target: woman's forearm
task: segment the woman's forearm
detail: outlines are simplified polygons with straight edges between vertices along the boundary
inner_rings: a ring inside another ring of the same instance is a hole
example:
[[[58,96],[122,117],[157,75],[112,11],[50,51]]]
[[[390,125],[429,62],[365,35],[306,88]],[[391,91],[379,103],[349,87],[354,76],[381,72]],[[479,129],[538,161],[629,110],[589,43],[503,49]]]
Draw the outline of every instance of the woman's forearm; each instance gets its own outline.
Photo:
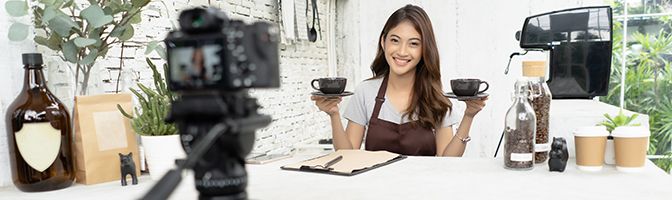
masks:
[[[341,119],[340,113],[336,112],[336,113],[329,115],[330,117],[332,132],[333,145],[336,150],[341,149],[353,149],[353,145],[351,143],[344,130]]]
[[[469,116],[465,115],[462,120],[455,135],[448,145],[446,147],[443,154],[444,156],[461,157],[465,151],[466,145],[460,138],[467,138],[469,135],[471,125],[473,121],[473,116]]]

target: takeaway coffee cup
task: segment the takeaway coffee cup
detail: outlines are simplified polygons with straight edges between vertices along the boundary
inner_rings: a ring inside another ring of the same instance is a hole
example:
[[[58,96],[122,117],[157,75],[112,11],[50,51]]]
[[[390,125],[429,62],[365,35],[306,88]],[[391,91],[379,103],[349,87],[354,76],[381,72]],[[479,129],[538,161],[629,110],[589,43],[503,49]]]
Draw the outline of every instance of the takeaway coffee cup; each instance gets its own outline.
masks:
[[[618,127],[612,131],[612,135],[614,138],[614,145],[616,160],[616,167],[618,171],[627,172],[634,172],[641,171],[645,165],[646,153],[648,146],[650,132],[646,127],[636,126],[625,126],[621,127]]]
[[[490,85],[486,82],[479,79],[454,79],[450,81],[451,84],[451,88],[454,94],[458,96],[474,96],[478,94],[482,93],[488,90],[489,86]],[[479,91],[480,85],[484,83],[486,87],[482,90]]]
[[[609,133],[604,126],[592,126],[590,127],[582,127],[575,130],[574,133],[576,161],[577,167],[579,170],[586,171],[600,171],[603,167],[604,163],[605,151],[606,144]]]
[[[311,86],[316,90],[318,90],[325,94],[340,94],[344,92],[346,86],[347,80],[346,78],[340,77],[325,77],[327,78],[323,78],[313,79],[311,82]],[[318,83],[318,87],[314,86],[316,81]]]

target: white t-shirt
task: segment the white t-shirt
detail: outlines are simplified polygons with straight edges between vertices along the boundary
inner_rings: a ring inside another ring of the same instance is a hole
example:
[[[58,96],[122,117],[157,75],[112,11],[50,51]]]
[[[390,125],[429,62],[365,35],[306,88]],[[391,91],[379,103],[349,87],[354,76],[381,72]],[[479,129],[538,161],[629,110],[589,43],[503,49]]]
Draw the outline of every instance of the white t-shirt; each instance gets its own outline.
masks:
[[[355,90],[354,95],[351,97],[343,115],[347,119],[363,126],[368,126],[371,117],[376,103],[375,99],[384,78],[379,78],[377,79],[363,81]],[[387,121],[399,124],[401,124],[412,121],[407,116],[402,119],[402,113],[396,110],[389,101],[383,101],[378,118]],[[442,127],[449,127],[459,122],[458,116],[456,116],[449,110],[446,114],[442,122]],[[386,94],[385,98],[388,99]]]

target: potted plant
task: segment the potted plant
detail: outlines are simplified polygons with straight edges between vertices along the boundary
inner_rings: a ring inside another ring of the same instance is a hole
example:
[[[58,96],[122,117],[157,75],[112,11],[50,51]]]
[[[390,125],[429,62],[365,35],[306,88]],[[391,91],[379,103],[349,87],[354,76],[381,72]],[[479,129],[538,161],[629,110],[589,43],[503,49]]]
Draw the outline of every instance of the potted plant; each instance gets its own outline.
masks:
[[[145,59],[153,73],[153,79],[156,89],[151,89],[141,83],[136,84],[140,90],[130,89],[132,93],[136,96],[139,102],[139,107],[134,107],[134,115],[129,114],[118,105],[119,111],[125,116],[131,120],[131,125],[135,132],[141,136],[141,140],[143,145],[151,178],[156,180],[160,179],[162,175],[174,166],[175,159],[185,157],[184,151],[181,145],[176,125],[163,121],[168,113],[171,103],[175,97],[172,92],[168,90],[165,82],[165,78],[159,73],[156,66],[150,59]],[[167,64],[163,64],[164,72],[167,70]]]
[[[617,115],[611,116],[606,112],[604,115],[606,119],[598,124],[606,127],[607,131],[610,133],[618,127],[623,126],[640,126],[640,124],[631,124],[638,116],[637,112],[627,117],[624,113],[622,108]],[[605,154],[605,160],[604,158],[606,164],[611,164],[611,165],[615,164],[615,157],[613,137],[610,134],[607,138],[607,142]]]

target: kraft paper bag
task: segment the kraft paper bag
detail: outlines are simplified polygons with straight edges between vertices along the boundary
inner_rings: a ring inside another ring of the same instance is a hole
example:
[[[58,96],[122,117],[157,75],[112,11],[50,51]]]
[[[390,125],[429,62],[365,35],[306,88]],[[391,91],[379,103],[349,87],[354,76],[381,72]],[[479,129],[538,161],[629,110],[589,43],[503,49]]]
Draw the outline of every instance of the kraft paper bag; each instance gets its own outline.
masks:
[[[86,184],[93,184],[114,181],[120,181],[121,176],[120,169],[120,162],[119,153],[126,155],[131,151],[136,168],[136,174],[140,175],[138,147],[135,134],[131,127],[130,120],[123,116],[117,108],[117,104],[121,106],[124,110],[132,110],[132,98],[131,94],[102,94],[104,95],[82,96],[75,97],[74,125],[75,129],[74,151],[76,164],[76,182]]]

